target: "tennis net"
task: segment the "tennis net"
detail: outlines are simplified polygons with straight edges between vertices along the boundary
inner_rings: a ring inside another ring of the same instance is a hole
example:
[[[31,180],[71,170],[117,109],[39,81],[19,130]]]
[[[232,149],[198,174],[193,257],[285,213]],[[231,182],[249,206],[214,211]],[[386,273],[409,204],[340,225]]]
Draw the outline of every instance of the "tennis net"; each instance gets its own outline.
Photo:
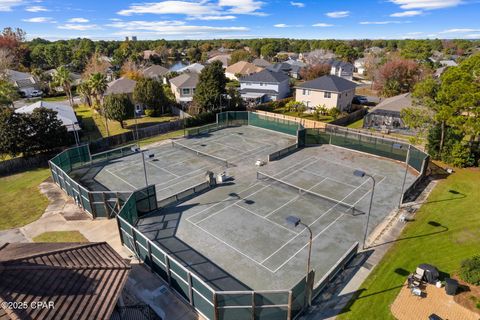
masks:
[[[174,141],[172,141],[172,146],[175,148],[180,148],[188,152],[190,152],[202,157],[202,156],[214,161],[215,161],[228,168],[229,166],[229,162],[225,159],[197,150]]]
[[[329,197],[312,191],[307,189],[305,189],[269,175],[261,172],[257,172],[257,180],[263,181],[272,184],[276,184],[289,189],[293,190],[297,192],[302,196],[310,196],[318,200],[318,199],[329,202],[335,206],[339,206],[343,207],[346,211],[350,211],[352,214],[355,213],[355,206],[351,204],[338,200]]]

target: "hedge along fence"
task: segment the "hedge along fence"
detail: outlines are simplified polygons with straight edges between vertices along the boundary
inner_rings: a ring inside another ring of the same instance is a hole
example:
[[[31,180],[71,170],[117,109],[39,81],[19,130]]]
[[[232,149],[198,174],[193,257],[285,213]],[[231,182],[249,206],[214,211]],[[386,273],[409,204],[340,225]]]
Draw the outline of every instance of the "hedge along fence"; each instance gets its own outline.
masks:
[[[58,186],[74,199],[76,203],[94,218],[112,218],[115,212],[126,200],[130,196],[131,192],[102,192],[90,191],[69,176],[69,174],[72,170],[90,165],[92,157],[89,150],[88,145],[81,145],[81,146],[68,149],[60,153],[49,161],[49,164],[53,180]]]
[[[347,115],[330,122],[330,125],[346,126],[354,122],[364,118],[364,116],[368,113],[368,109],[366,108],[362,108]]]

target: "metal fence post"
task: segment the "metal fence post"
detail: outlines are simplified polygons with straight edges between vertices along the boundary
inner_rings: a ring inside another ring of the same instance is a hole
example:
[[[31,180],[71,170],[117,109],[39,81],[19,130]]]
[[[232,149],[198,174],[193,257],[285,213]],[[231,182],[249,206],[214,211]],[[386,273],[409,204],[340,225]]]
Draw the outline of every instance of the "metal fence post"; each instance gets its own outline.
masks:
[[[168,283],[171,288],[171,275],[170,264],[169,260],[168,255],[165,255],[165,261],[166,271],[168,279]]]
[[[252,312],[252,320],[255,320],[255,291],[252,291],[252,299],[251,303],[252,305],[251,304]]]
[[[288,303],[287,316],[287,320],[291,320],[292,318],[292,305],[293,295],[291,289],[288,293]]]
[[[213,292],[213,299],[212,303],[213,301],[214,315],[214,320],[219,320],[218,305],[217,296],[216,292]]]
[[[193,305],[193,295],[192,280],[192,276],[190,272],[188,272],[187,275],[188,284],[189,288],[189,299],[190,305],[194,306]]]

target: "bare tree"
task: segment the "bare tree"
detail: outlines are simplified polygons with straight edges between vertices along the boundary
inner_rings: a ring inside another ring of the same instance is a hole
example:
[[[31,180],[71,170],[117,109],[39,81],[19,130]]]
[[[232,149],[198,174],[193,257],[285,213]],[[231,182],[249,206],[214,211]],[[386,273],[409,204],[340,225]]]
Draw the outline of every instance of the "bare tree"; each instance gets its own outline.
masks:
[[[6,75],[6,70],[10,68],[13,64],[14,62],[14,58],[12,54],[11,53],[10,49],[6,48],[0,48],[0,78],[4,78]]]

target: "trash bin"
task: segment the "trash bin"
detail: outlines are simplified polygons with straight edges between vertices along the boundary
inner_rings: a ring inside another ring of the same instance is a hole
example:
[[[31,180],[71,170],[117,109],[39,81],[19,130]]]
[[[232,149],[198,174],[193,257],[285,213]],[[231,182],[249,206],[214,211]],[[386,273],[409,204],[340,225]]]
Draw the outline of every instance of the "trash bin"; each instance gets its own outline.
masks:
[[[449,295],[455,295],[458,287],[458,281],[454,279],[448,278],[446,279],[445,280],[446,284],[445,286],[446,294]]]

